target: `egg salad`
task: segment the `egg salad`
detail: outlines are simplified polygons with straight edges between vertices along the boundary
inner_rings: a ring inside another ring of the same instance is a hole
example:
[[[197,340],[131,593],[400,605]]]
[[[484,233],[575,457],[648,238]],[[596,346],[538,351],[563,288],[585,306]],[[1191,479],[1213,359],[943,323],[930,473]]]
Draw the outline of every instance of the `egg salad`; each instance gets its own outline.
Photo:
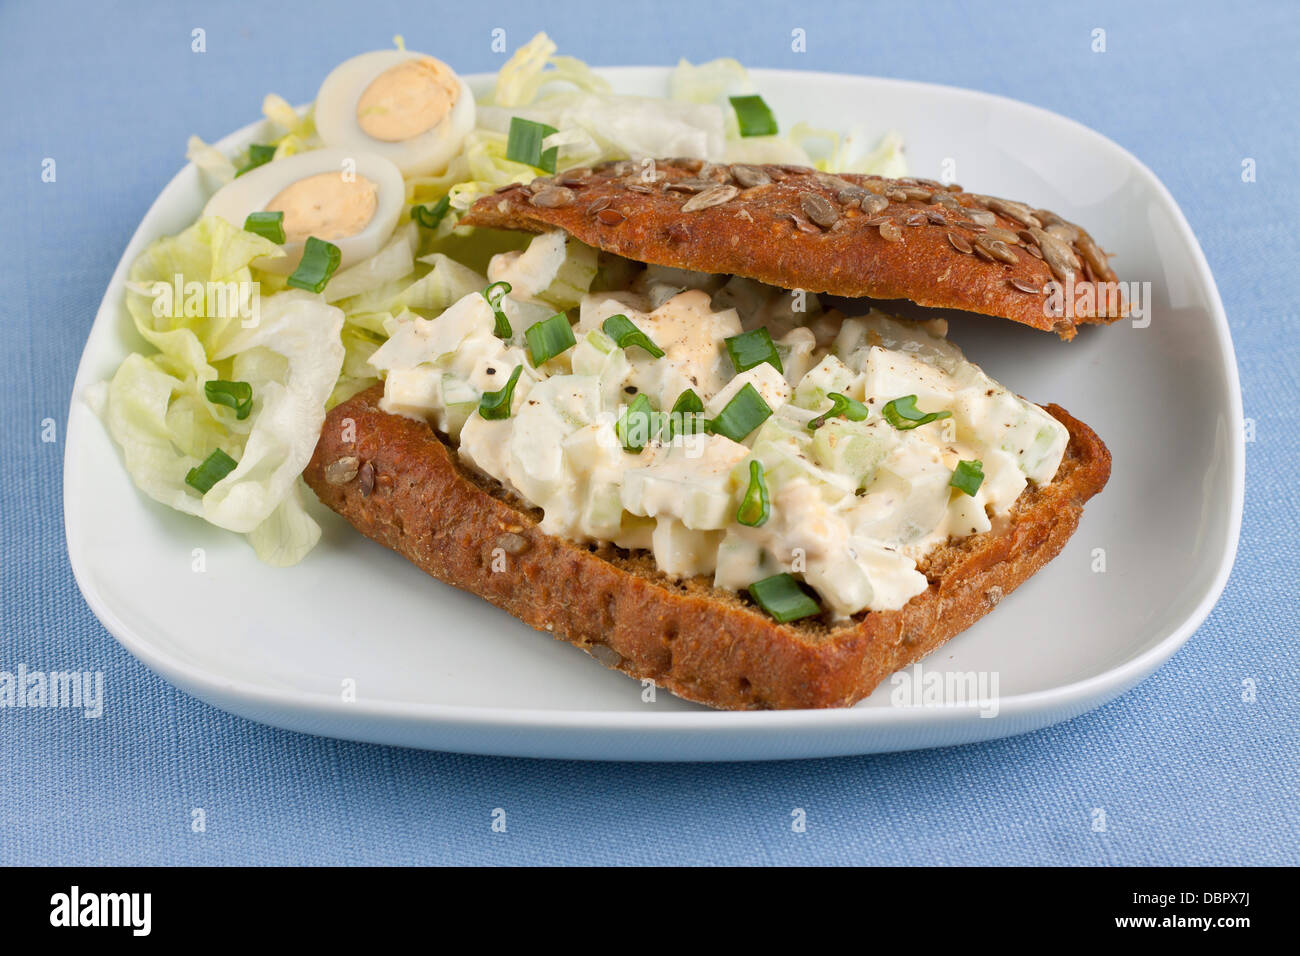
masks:
[[[752,281],[614,261],[557,232],[536,237],[526,250],[497,255],[488,266],[492,285],[459,298],[437,317],[397,321],[369,362],[386,377],[382,409],[428,422],[454,442],[463,463],[495,479],[522,502],[542,510],[541,528],[551,535],[650,551],[660,571],[674,578],[709,574],[717,587],[740,590],[783,575],[796,575],[837,618],[898,608],[928,587],[917,563],[941,543],[990,530],[993,518],[1007,514],[1025,487],[1053,479],[1068,443],[1067,429],[1052,416],[996,383],[944,338],[943,324],[903,322],[873,310],[855,318],[821,310],[815,296],[785,292]],[[579,293],[574,284],[606,286],[607,276],[625,280],[623,287]]]

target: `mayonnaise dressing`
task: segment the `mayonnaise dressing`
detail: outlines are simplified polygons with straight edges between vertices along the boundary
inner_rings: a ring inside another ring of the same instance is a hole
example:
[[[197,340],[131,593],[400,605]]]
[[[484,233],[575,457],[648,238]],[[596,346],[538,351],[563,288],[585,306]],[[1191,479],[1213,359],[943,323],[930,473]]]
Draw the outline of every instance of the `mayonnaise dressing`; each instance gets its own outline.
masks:
[[[469,295],[435,319],[404,322],[371,361],[387,375],[383,409],[427,421],[457,441],[461,460],[500,481],[510,491],[543,511],[543,531],[577,541],[605,541],[651,550],[661,571],[671,576],[713,575],[716,586],[739,590],[772,573],[790,572],[810,586],[835,618],[899,608],[928,586],[916,563],[948,540],[990,530],[992,517],[1006,514],[1027,485],[1050,482],[1064,454],[1069,434],[1054,418],[995,383],[941,336],[942,326],[899,321],[874,311],[830,329],[777,328],[784,375],[768,362],[736,374],[724,341],[743,330],[734,287],[697,282],[657,304],[650,288],[586,294],[580,302],[574,347],[542,369],[532,368],[519,327],[511,342],[495,338],[492,311],[481,295]],[[645,395],[656,411],[667,412],[689,387],[713,418],[747,385],[753,385],[773,413],[741,441],[707,432],[653,438],[641,449],[624,450],[615,425],[636,397]],[[736,516],[754,460],[759,462],[772,500],[768,518],[756,528],[740,524]],[[517,365],[523,366],[509,418],[488,421],[475,412],[478,395],[501,387]],[[666,353],[658,359],[636,345],[623,350],[600,330],[605,318],[622,313]],[[888,401],[915,394],[919,410],[952,415],[911,429],[896,428],[882,413]],[[832,407],[830,392],[847,395],[868,407],[865,421],[831,418],[814,431],[807,424]],[[985,478],[972,496],[950,485],[955,470],[962,461],[981,461]],[[774,289],[762,305],[770,316]]]

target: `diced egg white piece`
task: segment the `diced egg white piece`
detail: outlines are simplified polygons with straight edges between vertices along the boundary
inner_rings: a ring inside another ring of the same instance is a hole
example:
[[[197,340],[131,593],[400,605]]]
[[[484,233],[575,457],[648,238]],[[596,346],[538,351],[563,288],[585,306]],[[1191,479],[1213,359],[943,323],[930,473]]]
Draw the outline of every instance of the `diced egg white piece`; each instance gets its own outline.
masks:
[[[912,598],[926,590],[929,581],[918,571],[912,558],[902,553],[856,537],[850,537],[849,543],[857,563],[863,569],[873,586],[872,610],[882,610],[900,608]]]
[[[864,495],[855,503],[855,531],[892,546],[925,549],[947,535],[938,531],[950,498],[952,470],[946,465],[938,448],[921,439],[904,437],[881,461]]]
[[[671,518],[661,518],[657,521],[652,538],[652,547],[657,567],[666,574],[677,577],[687,577],[712,572],[718,547],[724,532],[694,530]]]
[[[396,327],[387,341],[370,356],[369,363],[381,371],[412,366],[435,361],[456,352],[465,340],[473,335],[490,336],[494,327],[494,318],[491,308],[481,295],[465,296],[433,320],[414,317]]]
[[[578,305],[590,286],[597,272],[597,251],[574,239],[561,230],[554,230],[534,237],[525,250],[513,250],[494,256],[489,263],[488,276],[492,282],[505,281],[511,286],[509,297],[520,300],[537,299],[556,309],[566,310]]]
[[[771,409],[775,411],[788,402],[792,394],[792,390],[782,373],[769,363],[764,362],[754,367],[736,375],[725,387],[705,403],[705,414],[710,418],[716,417],[736,395],[748,384],[753,386]]]
[[[834,355],[825,355],[819,363],[807,372],[794,388],[792,401],[800,407],[820,412],[832,406],[828,395],[833,392],[846,395],[860,401],[864,398],[860,384],[854,389],[856,374]]]
[[[785,377],[792,388],[797,385],[813,365],[813,354],[816,347],[816,338],[812,331],[802,326],[791,330],[783,336],[775,341],[781,360]]]
[[[442,408],[442,381],[443,375],[440,371],[429,366],[393,369],[386,378],[384,395],[380,403],[381,409],[387,413],[409,417],[419,421],[426,421]]]
[[[625,295],[613,296],[607,293],[592,293],[583,298],[578,327],[580,331],[599,330],[606,318],[623,313],[666,354],[658,360],[637,346],[624,350],[630,367],[621,387],[632,387],[637,393],[649,395],[662,410],[669,410],[683,391],[689,388],[705,401],[724,385],[732,369],[725,355],[724,339],[740,332],[739,316],[732,310],[713,313],[708,293],[700,290],[689,290],[676,295],[654,310],[646,312],[634,307],[636,299]]]
[[[566,533],[575,525],[578,517],[576,510],[579,476],[566,465],[564,440],[584,426],[592,424],[599,413],[598,380],[585,376],[558,375],[539,382],[530,389],[525,400],[515,414],[510,441],[510,481],[527,499],[539,505],[545,512],[542,527],[550,533]]]
[[[735,508],[731,469],[749,454],[746,447],[723,436],[700,434],[680,443],[647,449],[642,456],[643,466],[626,470],[623,485],[623,505],[631,514],[656,517],[676,517],[691,529],[722,529],[732,522]]]
[[[908,395],[917,395],[917,408],[925,412],[951,410],[954,400],[952,379],[940,369],[906,353],[873,346],[869,348],[862,365],[864,394],[875,399],[874,407],[879,408],[889,401]]]

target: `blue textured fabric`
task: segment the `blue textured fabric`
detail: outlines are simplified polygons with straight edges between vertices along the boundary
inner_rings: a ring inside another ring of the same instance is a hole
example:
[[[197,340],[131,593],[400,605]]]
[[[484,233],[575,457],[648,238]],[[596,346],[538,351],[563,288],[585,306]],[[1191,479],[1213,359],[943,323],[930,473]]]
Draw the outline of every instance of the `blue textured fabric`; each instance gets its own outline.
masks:
[[[124,4],[7,1],[0,10],[0,382],[5,434],[0,444],[0,667],[102,669],[114,702],[102,718],[0,708],[0,862],[55,863],[1077,863],[1300,863],[1297,563],[1300,330],[1295,302],[1297,175],[1300,10],[1294,3],[1044,4],[1040,2],[758,5],[737,0],[643,6],[629,29],[615,22],[623,7],[593,0],[499,4],[320,0],[304,5],[258,2]],[[479,758],[353,744],[268,729],[222,713],[175,690],[125,653],[90,614],[68,570],[61,515],[62,430],[76,362],[110,272],[149,203],[178,167],[188,134],[214,139],[254,118],[267,90],[305,102],[329,66],[402,33],[468,71],[495,70],[491,28],[505,27],[512,46],[544,27],[567,52],[599,64],[662,63],[735,54],[751,65],[865,72],[963,85],[1030,101],[1077,119],[1133,150],[1168,184],[1201,240],[1226,302],[1256,441],[1248,447],[1246,518],[1236,567],[1220,604],[1186,647],[1144,684],[1107,707],[1058,727],[986,745],[875,757],[744,765],[618,765]],[[508,833],[490,831],[493,807],[509,808]],[[1257,160],[1258,183],[1242,186],[1242,157]],[[1106,29],[1108,53],[1089,51],[1092,28]],[[207,53],[190,53],[192,28],[206,29]],[[57,158],[57,183],[41,182],[42,158]],[[791,832],[790,811],[807,809],[807,833]],[[790,52],[793,28],[806,29],[807,54]],[[44,418],[57,420],[58,442],[39,440]],[[206,809],[206,832],[191,832],[193,807]],[[1241,681],[1256,680],[1258,700],[1242,702]],[[1093,807],[1107,812],[1106,832],[1092,830]]]

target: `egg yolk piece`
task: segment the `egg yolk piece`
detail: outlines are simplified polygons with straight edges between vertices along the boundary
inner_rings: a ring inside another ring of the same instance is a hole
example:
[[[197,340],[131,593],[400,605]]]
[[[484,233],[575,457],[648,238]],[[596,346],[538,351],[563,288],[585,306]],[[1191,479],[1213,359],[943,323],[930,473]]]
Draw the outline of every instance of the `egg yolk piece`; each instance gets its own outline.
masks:
[[[430,57],[420,57],[408,60],[383,72],[373,80],[360,97],[357,107],[357,123],[367,135],[385,142],[401,142],[423,134],[437,125],[449,114],[457,99],[460,88],[452,71],[443,63]]]
[[[374,218],[378,203],[378,188],[373,182],[357,174],[346,175],[340,172],[326,172],[300,179],[279,192],[265,207],[266,211],[279,211],[283,213],[283,226],[286,243],[304,242],[308,237],[329,240],[350,237],[362,231]]]

